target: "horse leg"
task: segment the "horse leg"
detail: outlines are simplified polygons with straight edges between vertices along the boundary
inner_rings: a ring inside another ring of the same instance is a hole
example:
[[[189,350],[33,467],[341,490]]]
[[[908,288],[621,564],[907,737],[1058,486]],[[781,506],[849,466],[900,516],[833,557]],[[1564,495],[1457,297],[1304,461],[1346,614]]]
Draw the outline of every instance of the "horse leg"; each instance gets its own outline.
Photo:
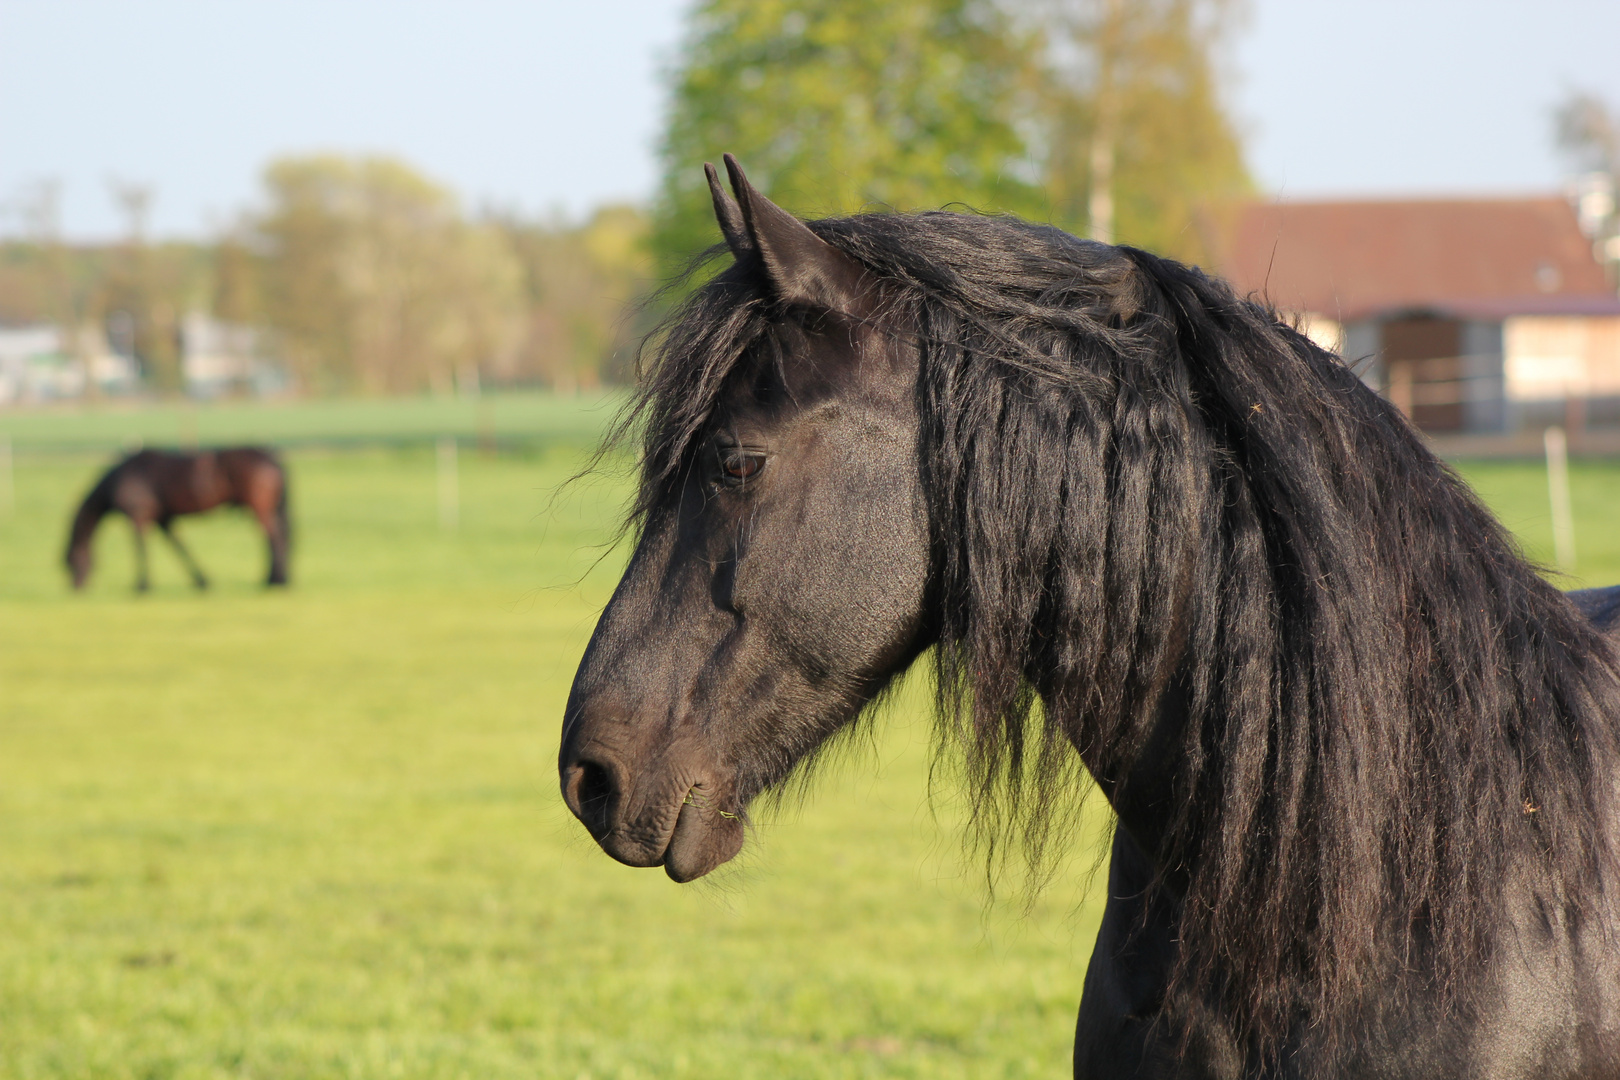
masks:
[[[267,538],[269,553],[269,569],[266,584],[270,586],[283,586],[288,584],[287,559],[289,538],[284,515],[273,507],[265,508],[255,505],[253,511]]]
[[[130,518],[133,529],[137,568],[135,591],[143,593],[149,591],[150,587],[145,531],[148,523],[145,519],[133,516]]]
[[[172,529],[172,521],[166,518],[158,520],[157,524],[181,558],[190,573],[195,586],[200,590],[206,590],[209,585],[209,581],[186,547],[182,543]]]

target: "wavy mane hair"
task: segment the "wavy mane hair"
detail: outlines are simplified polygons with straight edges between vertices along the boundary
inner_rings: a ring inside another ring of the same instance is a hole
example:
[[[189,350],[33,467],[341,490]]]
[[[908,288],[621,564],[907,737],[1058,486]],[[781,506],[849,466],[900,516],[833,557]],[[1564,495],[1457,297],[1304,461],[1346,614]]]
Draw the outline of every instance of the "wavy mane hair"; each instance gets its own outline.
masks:
[[[1096,777],[1129,774],[1167,688],[1188,701],[1157,863],[1182,900],[1177,985],[1248,1019],[1237,1035],[1262,1048],[1368,994],[1392,962],[1423,973],[1443,1002],[1462,992],[1459,977],[1491,956],[1508,871],[1528,877],[1546,911],[1578,917],[1612,853],[1605,826],[1614,814],[1616,662],[1603,638],[1534,569],[1460,479],[1427,449],[1410,425],[1341,361],[1255,303],[1192,267],[1006,218],[927,212],[810,221],[814,233],[867,268],[884,284],[882,322],[920,348],[921,478],[934,541],[939,720],[945,740],[963,749],[980,833],[991,854],[1017,840],[1038,862],[1080,755]],[[727,375],[748,350],[773,347],[771,306],[739,271],[728,270],[690,297],[655,344],[626,424],[640,424],[643,474],[631,525],[646,523],[685,470]]]

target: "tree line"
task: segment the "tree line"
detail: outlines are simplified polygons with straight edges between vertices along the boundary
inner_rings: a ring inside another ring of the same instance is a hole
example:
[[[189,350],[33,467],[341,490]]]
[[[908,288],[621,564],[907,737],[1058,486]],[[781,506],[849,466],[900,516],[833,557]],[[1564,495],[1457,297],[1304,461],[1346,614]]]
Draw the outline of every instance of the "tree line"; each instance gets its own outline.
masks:
[[[632,377],[634,343],[659,313],[639,303],[664,279],[717,240],[700,164],[731,150],[772,198],[804,215],[949,207],[1017,214],[1100,239],[1133,243],[1196,261],[1205,257],[1194,221],[1198,207],[1252,192],[1237,131],[1223,99],[1225,45],[1241,10],[1227,0],[698,0],[669,69],[659,188],[648,207],[605,207],[583,222],[533,221],[510,212],[469,213],[448,189],[399,160],[325,155],[286,158],[265,169],[262,207],[210,244],[153,244],[144,238],[142,193],[124,191],[130,224],[125,242],[94,248],[64,246],[45,223],[0,249],[0,320],[118,325],[152,386],[179,387],[177,325],[183,311],[205,311],[226,322],[257,327],[299,389],[311,393],[447,392],[494,381],[583,389]]]
[[[190,311],[260,331],[261,348],[286,372],[297,391],[314,394],[467,393],[485,382],[543,385],[569,391],[627,379],[631,343],[643,330],[637,303],[652,282],[646,214],[631,206],[601,207],[583,222],[533,221],[511,213],[467,214],[448,189],[394,158],[321,155],[280,159],[264,171],[265,205],[212,243],[149,243],[136,221],[119,244],[92,246],[64,244],[48,226],[0,246],[0,323],[51,323],[104,334],[111,349],[138,358],[145,382],[158,391],[181,388],[179,320]]]

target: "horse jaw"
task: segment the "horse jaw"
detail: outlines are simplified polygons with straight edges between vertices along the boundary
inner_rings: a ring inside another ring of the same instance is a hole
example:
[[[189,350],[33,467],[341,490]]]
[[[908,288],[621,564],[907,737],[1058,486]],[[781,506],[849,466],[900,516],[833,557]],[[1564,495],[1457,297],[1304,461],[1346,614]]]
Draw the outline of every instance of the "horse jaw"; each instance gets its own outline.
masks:
[[[740,815],[724,813],[689,796],[681,808],[664,855],[663,866],[668,877],[678,883],[685,883],[705,875],[736,856],[744,844],[745,830]]]

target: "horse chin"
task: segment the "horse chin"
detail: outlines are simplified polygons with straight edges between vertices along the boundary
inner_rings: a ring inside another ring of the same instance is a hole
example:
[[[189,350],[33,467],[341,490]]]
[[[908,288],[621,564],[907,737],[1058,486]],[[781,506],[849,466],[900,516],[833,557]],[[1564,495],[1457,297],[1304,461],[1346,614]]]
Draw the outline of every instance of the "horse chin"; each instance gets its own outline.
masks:
[[[689,802],[682,806],[663,858],[663,866],[669,878],[678,883],[689,882],[708,873],[737,855],[743,845],[745,832],[742,820],[734,815],[727,815]]]

